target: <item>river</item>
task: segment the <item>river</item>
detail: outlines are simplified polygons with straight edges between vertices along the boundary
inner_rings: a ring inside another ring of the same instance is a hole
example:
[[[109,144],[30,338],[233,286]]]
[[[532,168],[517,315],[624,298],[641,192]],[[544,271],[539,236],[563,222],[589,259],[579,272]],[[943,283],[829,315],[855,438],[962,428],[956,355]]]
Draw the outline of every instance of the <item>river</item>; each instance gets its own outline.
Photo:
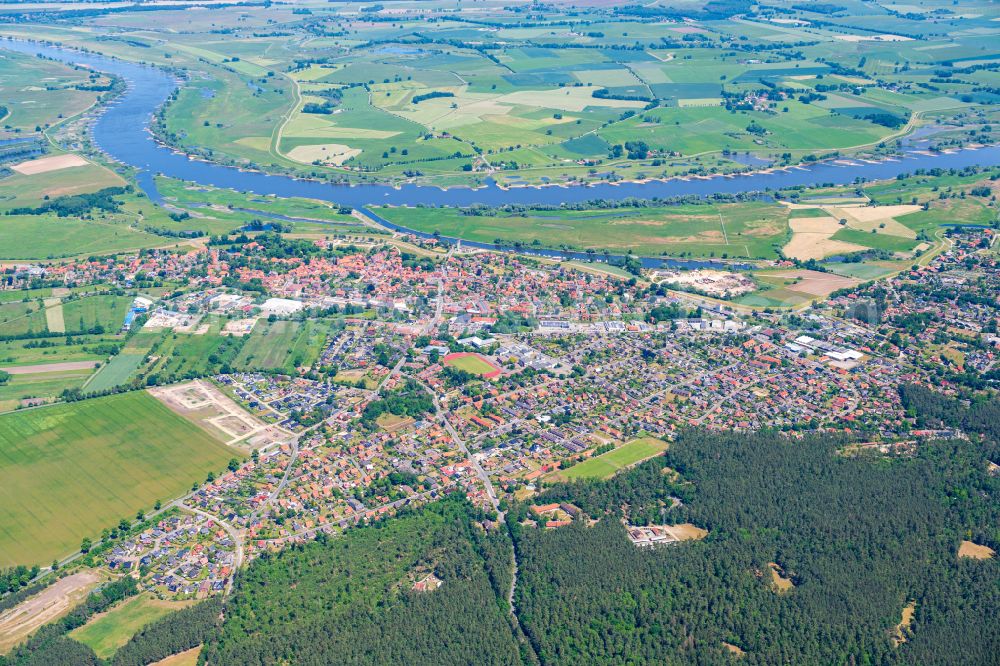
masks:
[[[851,160],[846,163],[826,162],[774,171],[705,179],[677,179],[642,182],[602,183],[585,186],[516,187],[504,189],[493,183],[477,189],[460,187],[444,189],[426,185],[338,185],[280,175],[271,175],[188,158],[156,142],[149,129],[153,114],[179,85],[177,78],[162,69],[75,50],[29,42],[3,39],[0,48],[32,55],[37,54],[116,75],[127,83],[127,90],[107,106],[92,125],[93,142],[111,158],[138,169],[137,183],[155,203],[164,203],[154,184],[155,173],[204,185],[277,196],[312,198],[361,209],[382,205],[444,205],[453,206],[519,204],[547,204],[576,203],[594,199],[665,198],[689,195],[735,194],[825,183],[850,184],[857,178],[884,179],[923,168],[953,168],[1000,165],[1000,145],[929,155],[912,147],[899,159],[876,162]],[[564,252],[532,252],[561,257]],[[467,243],[480,247],[493,248],[490,244]],[[575,258],[591,259],[582,253]]]

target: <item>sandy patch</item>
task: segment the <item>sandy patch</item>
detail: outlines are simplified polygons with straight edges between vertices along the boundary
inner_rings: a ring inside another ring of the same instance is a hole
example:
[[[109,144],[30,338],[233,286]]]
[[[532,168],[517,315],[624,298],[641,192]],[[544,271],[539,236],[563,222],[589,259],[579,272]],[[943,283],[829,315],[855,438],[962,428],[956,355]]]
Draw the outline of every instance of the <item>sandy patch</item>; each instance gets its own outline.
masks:
[[[959,558],[968,558],[982,560],[991,558],[995,555],[995,551],[988,546],[977,544],[971,541],[963,540],[958,551]]]
[[[735,645],[725,642],[722,643],[724,648],[737,657],[741,657],[745,655],[745,651],[741,648]]]
[[[311,164],[317,161],[326,164],[333,164],[339,166],[349,159],[362,153],[362,149],[354,149],[347,145],[331,143],[332,144],[318,144],[298,146],[287,153],[287,157],[295,161],[306,164]]]
[[[85,598],[87,594],[100,580],[100,576],[94,571],[85,571],[62,579],[11,609],[0,614],[0,653],[4,653],[43,625],[65,614]]]
[[[196,666],[202,646],[198,646],[189,650],[168,657],[162,660],[150,664],[150,666]]]
[[[770,570],[772,583],[779,594],[783,594],[792,590],[795,586],[792,580],[784,575],[784,570],[777,564],[772,562],[768,564]]]
[[[892,640],[896,647],[907,641],[905,630],[911,626],[915,616],[916,605],[916,601],[910,601],[902,610],[901,622],[897,626]]]
[[[33,175],[75,167],[86,166],[90,164],[87,160],[75,154],[60,155],[47,157],[26,161],[10,167],[15,171],[24,175]]]
[[[689,523],[685,523],[671,526],[663,526],[665,530],[672,534],[678,541],[691,540],[697,540],[704,539],[709,533],[708,531]]]
[[[744,274],[724,271],[708,270],[696,270],[692,271],[656,271],[652,274],[654,279],[661,278],[663,282],[684,287],[692,287],[713,296],[736,296],[754,291],[756,286],[753,280]]]

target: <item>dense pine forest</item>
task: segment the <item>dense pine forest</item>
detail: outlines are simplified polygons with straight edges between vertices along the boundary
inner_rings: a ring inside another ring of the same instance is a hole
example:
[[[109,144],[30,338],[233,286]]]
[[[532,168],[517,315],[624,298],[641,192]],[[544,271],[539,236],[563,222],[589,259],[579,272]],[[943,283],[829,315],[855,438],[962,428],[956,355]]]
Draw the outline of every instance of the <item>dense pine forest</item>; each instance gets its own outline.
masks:
[[[521,663],[523,657],[503,599],[490,576],[491,563],[510,566],[510,559],[492,555],[497,548],[473,519],[472,510],[465,501],[454,497],[416,512],[347,533],[344,537],[315,542],[258,560],[239,578],[233,599],[228,604],[221,636],[207,645],[203,654],[209,664],[467,664],[500,665]],[[416,591],[412,587],[432,574],[443,582],[436,590]]]
[[[919,445],[913,454],[883,455],[849,448],[837,437],[808,437],[793,441],[774,434],[737,435],[691,432],[683,435],[665,455],[605,483],[558,486],[549,490],[539,501],[570,501],[601,520],[589,529],[581,523],[555,530],[515,529],[521,577],[516,600],[520,619],[543,663],[719,663],[733,659],[724,642],[743,650],[745,663],[995,663],[1000,650],[1000,629],[995,621],[1000,595],[1000,567],[996,560],[959,560],[957,553],[962,538],[997,547],[1000,483],[986,473],[986,443],[959,440]],[[640,551],[627,540],[620,518],[623,506],[631,522],[693,523],[711,531],[706,541]],[[897,647],[893,640],[904,607],[915,601],[916,616]],[[771,581],[772,562],[795,586],[780,594]],[[671,495],[683,503],[671,509]]]

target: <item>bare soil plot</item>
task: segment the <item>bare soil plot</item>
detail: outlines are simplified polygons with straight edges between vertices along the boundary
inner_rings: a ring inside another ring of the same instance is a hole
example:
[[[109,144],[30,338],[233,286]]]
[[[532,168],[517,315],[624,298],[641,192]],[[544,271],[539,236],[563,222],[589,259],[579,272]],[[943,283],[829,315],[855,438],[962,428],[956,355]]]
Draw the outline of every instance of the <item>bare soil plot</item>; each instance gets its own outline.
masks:
[[[415,422],[413,418],[408,416],[400,416],[389,413],[386,413],[379,416],[376,420],[376,424],[388,432],[394,432],[405,428]]]
[[[678,541],[693,540],[699,540],[708,536],[709,532],[690,523],[685,523],[671,526],[663,526],[665,530],[671,533]]]
[[[64,362],[52,363],[22,366],[6,367],[2,369],[10,374],[15,375],[36,374],[41,373],[75,371],[88,369],[92,369],[97,365],[95,361],[70,361]]]
[[[259,448],[286,438],[286,434],[260,421],[213,385],[199,380],[183,384],[149,389],[150,393],[173,411],[199,426],[214,436],[230,445],[245,448]]]
[[[964,539],[961,543],[958,553],[958,558],[967,558],[981,560],[990,559],[995,555],[995,551],[990,547],[972,542]]]
[[[11,167],[15,171],[24,175],[33,175],[75,167],[84,166],[90,164],[87,160],[75,154],[64,154],[25,161]]]
[[[61,617],[86,598],[87,594],[102,578],[94,571],[85,571],[62,579],[16,606],[0,615],[0,653],[5,653],[23,640],[44,624]]]
[[[745,651],[741,648],[733,644],[722,642],[723,647],[736,657],[741,657],[745,655]]]

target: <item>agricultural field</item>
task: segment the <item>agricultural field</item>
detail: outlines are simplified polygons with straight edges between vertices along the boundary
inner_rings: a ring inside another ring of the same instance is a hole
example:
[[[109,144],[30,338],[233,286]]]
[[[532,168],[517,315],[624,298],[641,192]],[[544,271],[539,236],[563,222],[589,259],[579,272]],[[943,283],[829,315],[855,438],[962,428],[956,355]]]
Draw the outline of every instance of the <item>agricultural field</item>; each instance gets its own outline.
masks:
[[[90,368],[78,368],[74,362],[72,368],[51,370],[45,367],[44,371],[12,374],[9,380],[0,386],[0,412],[12,411],[28,401],[41,400],[48,401],[60,395],[63,391],[82,387],[93,373],[93,361],[77,362],[90,365]],[[60,366],[64,364],[57,363],[52,365]],[[40,365],[35,367],[41,369]],[[5,370],[10,371],[9,367]]]
[[[608,452],[581,462],[569,468],[556,473],[555,476],[564,480],[589,479],[606,479],[611,477],[620,470],[662,453],[667,447],[667,443],[661,440],[647,437],[634,440]]]
[[[107,363],[82,386],[85,392],[101,392],[125,384],[134,372],[138,369],[145,357],[145,353],[120,353]]]
[[[493,244],[498,238],[506,244],[620,254],[630,250],[642,255],[698,256],[728,258],[774,258],[788,236],[788,211],[780,205],[758,201],[735,204],[691,204],[648,207],[574,210],[566,209],[531,209],[521,212],[463,210],[450,208],[380,208],[378,213],[390,222],[419,231]]]
[[[8,513],[0,529],[0,565],[45,563],[76,550],[83,537],[93,537],[122,518],[131,518],[138,509],[150,509],[156,500],[166,501],[188,490],[192,482],[201,482],[209,471],[220,471],[229,459],[240,456],[142,391],[87,401],[64,404],[0,415],[0,473],[5,481],[0,488],[0,503]]]

